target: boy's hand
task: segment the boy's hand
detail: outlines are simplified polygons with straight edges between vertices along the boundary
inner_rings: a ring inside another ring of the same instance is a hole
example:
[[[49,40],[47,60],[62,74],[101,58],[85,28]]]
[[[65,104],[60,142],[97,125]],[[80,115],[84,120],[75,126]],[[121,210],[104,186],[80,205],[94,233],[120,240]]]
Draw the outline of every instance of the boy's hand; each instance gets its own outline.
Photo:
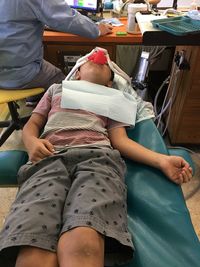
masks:
[[[41,139],[34,137],[32,137],[29,144],[27,148],[28,149],[29,159],[31,161],[34,163],[41,160],[42,159],[49,156],[53,155],[54,149],[53,145],[47,140],[45,139]]]
[[[161,156],[160,167],[160,168],[163,172],[169,179],[175,183],[180,185],[183,183],[185,183],[191,180],[192,176],[192,169],[189,165],[182,157],[176,156],[163,156],[162,158]]]

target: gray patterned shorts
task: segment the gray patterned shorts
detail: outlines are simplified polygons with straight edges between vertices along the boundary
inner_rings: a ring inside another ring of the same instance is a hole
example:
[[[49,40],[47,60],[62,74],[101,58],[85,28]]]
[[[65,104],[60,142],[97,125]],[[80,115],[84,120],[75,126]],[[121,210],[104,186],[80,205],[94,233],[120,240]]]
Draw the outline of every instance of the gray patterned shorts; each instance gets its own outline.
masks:
[[[75,227],[82,226],[91,227],[100,233],[105,237],[105,266],[111,266],[121,264],[129,261],[133,256],[133,246],[130,234],[127,227],[126,186],[124,183],[125,164],[117,150],[113,150],[109,148],[71,148],[59,154],[46,158],[35,164],[31,165],[27,164],[21,167],[18,179],[20,187],[4,226],[0,235],[0,257],[10,256],[15,261],[19,247],[23,245],[29,246],[33,246],[51,251],[56,253],[57,243],[61,234]]]

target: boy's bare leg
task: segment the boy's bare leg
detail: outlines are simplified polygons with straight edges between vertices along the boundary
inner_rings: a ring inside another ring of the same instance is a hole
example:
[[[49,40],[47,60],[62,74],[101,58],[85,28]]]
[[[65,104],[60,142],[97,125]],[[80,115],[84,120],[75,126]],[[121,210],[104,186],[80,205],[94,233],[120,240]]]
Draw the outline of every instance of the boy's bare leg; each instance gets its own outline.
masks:
[[[18,256],[17,259],[15,267],[58,267],[57,257],[56,253],[34,247],[30,247],[26,246],[21,248]]]
[[[58,245],[58,261],[60,267],[104,267],[104,237],[94,230],[88,227],[78,227],[64,233],[60,238]]]

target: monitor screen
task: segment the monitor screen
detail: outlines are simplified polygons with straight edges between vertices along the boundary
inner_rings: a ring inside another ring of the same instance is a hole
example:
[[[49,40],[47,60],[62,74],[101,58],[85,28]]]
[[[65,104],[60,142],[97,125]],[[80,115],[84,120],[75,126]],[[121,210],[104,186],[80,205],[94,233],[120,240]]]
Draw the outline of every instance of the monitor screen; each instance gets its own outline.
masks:
[[[65,0],[68,5],[72,8],[82,10],[84,11],[97,13],[98,12],[99,4],[99,0]]]

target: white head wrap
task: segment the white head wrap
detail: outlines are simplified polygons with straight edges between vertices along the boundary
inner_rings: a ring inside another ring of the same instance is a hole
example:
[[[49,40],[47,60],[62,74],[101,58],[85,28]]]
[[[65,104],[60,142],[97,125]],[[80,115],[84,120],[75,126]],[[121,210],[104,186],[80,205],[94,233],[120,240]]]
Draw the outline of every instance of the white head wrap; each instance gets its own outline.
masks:
[[[132,87],[131,84],[131,78],[122,70],[118,67],[116,63],[112,62],[110,58],[107,50],[99,47],[96,47],[89,53],[77,60],[76,64],[75,65],[69,73],[65,79],[66,80],[70,80],[74,79],[74,76],[79,67],[85,63],[89,60],[88,57],[100,50],[104,52],[107,59],[107,62],[111,70],[114,72],[115,76],[113,84],[113,88],[117,89],[124,92],[131,94],[135,99],[137,103],[136,123],[143,120],[155,117],[152,104],[149,102],[144,101],[136,92]]]
[[[96,47],[89,53],[77,60],[76,64],[75,65],[69,73],[65,79],[65,80],[69,80],[72,79],[72,78],[81,65],[82,65],[88,61],[90,56],[100,50],[103,51],[107,59],[107,62],[111,70],[116,74],[117,74],[122,77],[130,84],[131,84],[131,78],[122,70],[117,66],[117,64],[110,60],[109,54],[108,54],[107,50],[99,47]]]

